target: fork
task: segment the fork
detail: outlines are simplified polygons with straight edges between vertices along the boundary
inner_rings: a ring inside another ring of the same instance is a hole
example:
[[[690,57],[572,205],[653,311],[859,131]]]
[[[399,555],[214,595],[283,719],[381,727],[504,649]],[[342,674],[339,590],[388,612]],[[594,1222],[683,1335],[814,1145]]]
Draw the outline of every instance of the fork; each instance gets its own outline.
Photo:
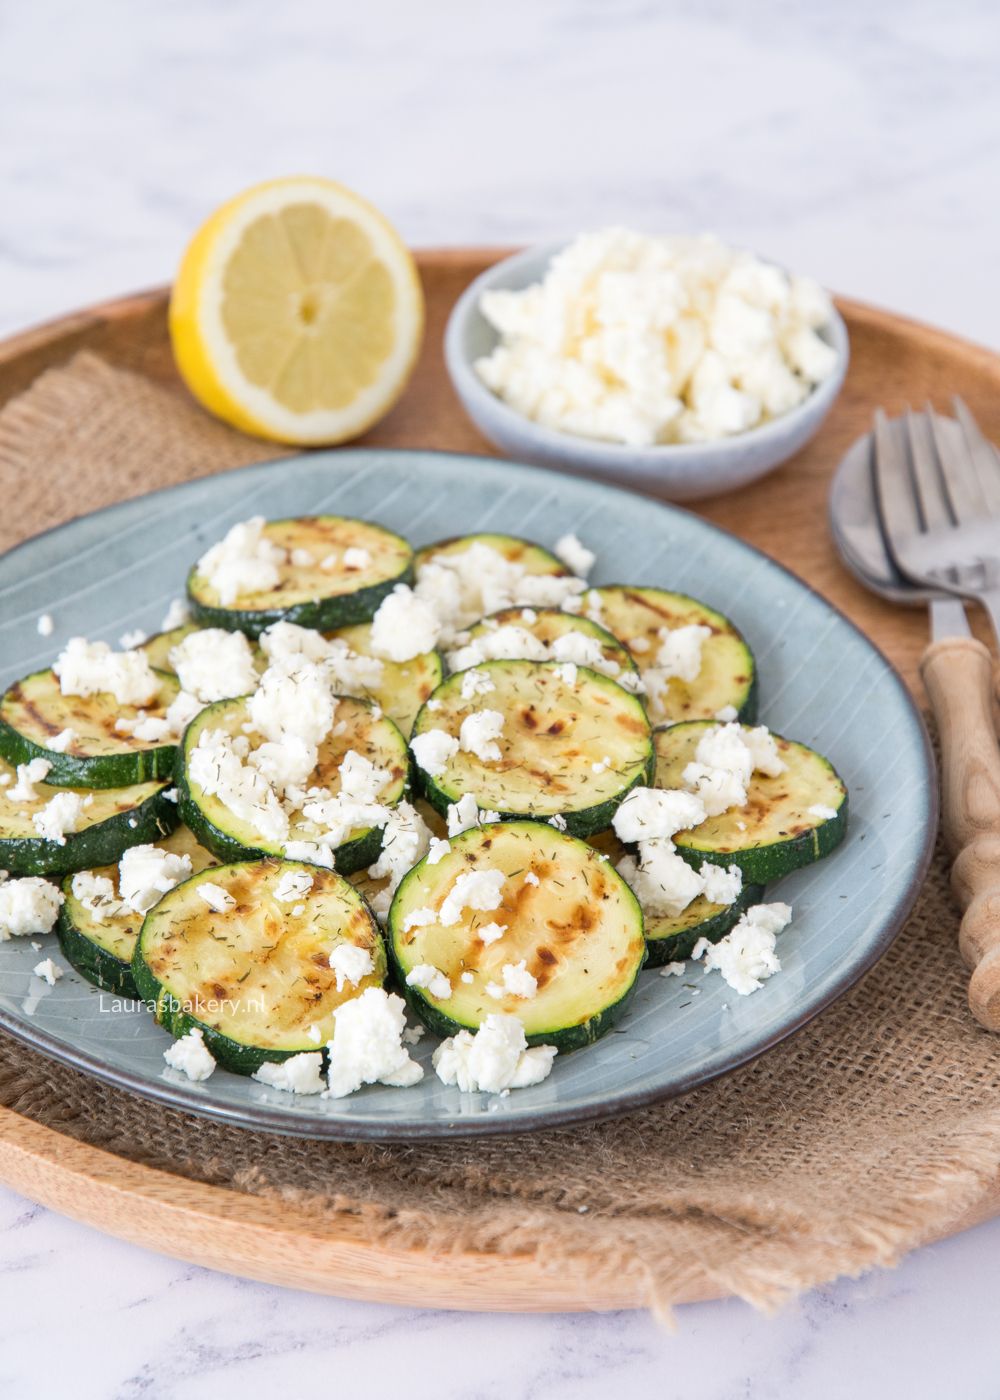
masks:
[[[951,875],[953,888],[964,911],[959,934],[959,950],[970,969],[969,1004],[978,1021],[989,1030],[1000,1031],[1000,758],[992,718],[992,658],[986,647],[969,635],[936,636],[921,658],[921,672],[940,733],[942,749],[942,831],[954,858]],[[969,450],[966,425],[938,418],[932,411],[917,416],[907,410],[901,435],[879,410],[875,420],[874,459],[878,506],[887,547],[901,571],[923,585],[977,598],[987,608],[1000,637],[1000,617],[995,590],[1000,571],[1000,520],[993,512],[993,472],[1000,484],[1000,465]]]

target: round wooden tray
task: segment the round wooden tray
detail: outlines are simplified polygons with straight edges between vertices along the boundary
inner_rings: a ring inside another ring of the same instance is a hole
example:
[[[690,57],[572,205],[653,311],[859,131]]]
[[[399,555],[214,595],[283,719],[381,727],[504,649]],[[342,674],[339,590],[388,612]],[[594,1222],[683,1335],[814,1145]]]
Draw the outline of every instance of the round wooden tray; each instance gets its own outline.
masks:
[[[0,1180],[36,1202],[122,1238],[183,1259],[243,1276],[348,1297],[462,1309],[531,1311],[622,1308],[643,1304],[631,1287],[593,1289],[584,1278],[550,1277],[532,1255],[457,1254],[371,1245],[344,1219],[328,1224],[293,1206],[202,1184],[142,1166],[76,1141],[9,1110],[0,1109]],[[851,441],[868,427],[876,404],[897,413],[904,405],[959,392],[994,439],[1000,438],[1000,357],[950,335],[856,303],[839,301],[851,334],[852,362],[845,389],[818,438],[798,457],[761,483],[699,508],[705,516],[782,560],[840,607],[884,650],[916,692],[918,659],[928,639],[925,613],[889,607],[864,592],[839,565],[826,529],[826,495],[830,475]],[[29,385],[38,374],[85,348],[162,382],[174,379],[166,328],[166,292],[160,288],[72,315],[0,342],[0,406]],[[465,417],[447,381],[440,349],[448,310],[469,281],[501,253],[497,251],[455,249],[419,255],[428,304],[428,327],[424,351],[412,384],[394,412],[361,442],[481,452],[490,450]],[[945,1231],[951,1234],[1000,1213],[1000,1186]],[[689,1301],[715,1296],[708,1278],[691,1283]]]

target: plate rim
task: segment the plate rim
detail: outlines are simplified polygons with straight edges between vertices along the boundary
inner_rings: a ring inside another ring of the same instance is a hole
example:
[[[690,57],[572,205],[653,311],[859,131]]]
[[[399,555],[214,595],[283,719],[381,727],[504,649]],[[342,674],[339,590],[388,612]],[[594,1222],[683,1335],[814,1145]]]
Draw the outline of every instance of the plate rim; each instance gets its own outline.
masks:
[[[431,1121],[409,1118],[393,1123],[322,1114],[299,1122],[285,1111],[258,1104],[242,1108],[202,1098],[183,1085],[149,1080],[130,1071],[111,1068],[88,1051],[67,1047],[49,1031],[28,1026],[0,1005],[0,1030],[50,1059],[151,1102],[243,1129],[311,1140],[405,1142],[518,1135],[607,1120],[682,1096],[754,1062],[818,1017],[862,979],[884,956],[902,929],[926,878],[935,847],[940,807],[940,786],[936,763],[924,718],[895,664],[855,622],[811,584],[763,550],[689,508],[625,486],[584,477],[570,477],[585,489],[644,500],[661,512],[687,517],[757,560],[762,560],[821,604],[876,656],[888,674],[915,731],[927,781],[921,844],[913,872],[863,956],[839,973],[819,1000],[746,1049],[726,1056],[720,1065],[676,1076],[668,1086],[651,1086],[587,1105],[530,1109],[517,1118],[490,1114]],[[323,455],[354,460],[392,456],[462,459],[566,485],[567,475],[547,467],[518,462],[487,453],[419,447],[347,445],[273,457],[130,496],[49,527],[22,540],[0,555],[0,573],[27,547],[92,519],[108,516],[127,506],[174,495],[200,484],[278,468],[288,471]]]

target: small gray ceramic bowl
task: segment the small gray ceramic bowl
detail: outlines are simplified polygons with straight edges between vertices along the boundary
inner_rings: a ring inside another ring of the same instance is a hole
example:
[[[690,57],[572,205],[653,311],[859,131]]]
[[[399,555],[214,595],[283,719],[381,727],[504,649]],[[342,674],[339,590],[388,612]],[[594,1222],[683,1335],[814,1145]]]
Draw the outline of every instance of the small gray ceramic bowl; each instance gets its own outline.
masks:
[[[445,357],[451,380],[466,411],[484,436],[510,458],[643,489],[670,500],[685,501],[722,494],[758,479],[797,453],[817,432],[842,386],[849,360],[848,331],[838,312],[820,334],[837,351],[838,361],[832,373],[793,411],[737,436],[713,442],[638,448],[582,437],[545,427],[523,416],[488,389],[473,367],[475,361],[493,351],[499,336],[478,309],[481,296],[487,290],[520,290],[541,280],[552,257],[566,244],[560,243],[533,248],[504,260],[484,272],[468,287],[451,312],[445,335]]]

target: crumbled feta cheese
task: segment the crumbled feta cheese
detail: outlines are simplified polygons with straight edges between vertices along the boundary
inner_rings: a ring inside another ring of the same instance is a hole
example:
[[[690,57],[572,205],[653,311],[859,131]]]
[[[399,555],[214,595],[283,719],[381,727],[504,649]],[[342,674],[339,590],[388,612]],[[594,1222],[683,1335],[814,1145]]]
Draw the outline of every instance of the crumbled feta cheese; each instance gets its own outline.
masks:
[[[293,567],[305,569],[313,567],[315,561],[313,553],[309,550],[300,546],[291,549],[289,555],[289,559]]]
[[[503,965],[501,972],[502,983],[490,981],[485,988],[487,994],[498,1001],[508,994],[520,999],[533,999],[537,992],[537,979],[527,970],[526,959],[515,964],[507,963]]]
[[[437,911],[428,906],[423,906],[408,912],[403,921],[403,932],[407,934],[411,929],[431,926],[437,922]]]
[[[524,882],[537,887],[540,886],[540,880],[537,874],[533,871],[528,871],[524,877]]]
[[[612,821],[615,833],[623,843],[632,844],[648,839],[671,837],[678,832],[697,826],[705,819],[705,809],[699,798],[693,794],[677,790],[636,787],[629,792],[616,811]]]
[[[686,963],[683,961],[674,961],[662,966],[659,970],[659,975],[663,977],[678,976],[683,975],[686,969]]]
[[[61,694],[87,697],[101,693],[112,693],[120,705],[147,706],[157,698],[161,682],[150,666],[148,657],[140,651],[115,652],[104,642],[89,643],[81,636],[70,640],[53,665],[53,671],[59,679]]]
[[[585,666],[612,677],[618,677],[621,669],[616,661],[604,659],[602,646],[597,638],[578,630],[573,629],[555,638],[549,645],[549,654],[553,661]]]
[[[206,881],[198,884],[197,893],[213,912],[222,913],[236,907],[237,902],[234,896],[217,883]]]
[[[694,959],[704,958],[705,972],[718,969],[727,983],[740,995],[747,995],[758,989],[765,980],[780,970],[781,965],[776,953],[776,935],[786,927],[791,919],[791,909],[787,904],[775,903],[754,906],[747,910],[729,934],[715,944],[699,939],[692,953]]]
[[[838,810],[823,804],[815,804],[807,809],[807,814],[818,818],[822,820],[833,820],[838,814]]]
[[[591,767],[592,771],[595,775],[599,775],[607,771],[611,768],[611,761],[610,757],[606,756],[599,761],[592,763]]]
[[[79,792],[59,792],[38,812],[33,815],[32,823],[39,836],[62,846],[66,844],[66,836],[77,831],[84,812],[86,801]]]
[[[461,686],[461,699],[469,700],[491,692],[495,690],[495,684],[487,673],[473,668],[464,673]]]
[[[214,628],[206,628],[189,633],[169,652],[169,660],[177,675],[183,690],[204,704],[248,694],[256,688],[258,677],[250,644],[243,633]]]
[[[496,922],[491,922],[478,926],[476,932],[480,940],[486,945],[490,944],[501,939],[507,930],[508,925],[502,925]]]
[[[377,655],[395,662],[404,662],[434,649],[441,634],[441,624],[430,605],[407,585],[398,583],[392,592],[384,598],[376,612],[371,625],[370,640],[371,649]]]
[[[266,522],[263,517],[254,517],[231,527],[224,539],[211,547],[198,561],[197,572],[216,593],[222,606],[231,606],[240,595],[260,593],[275,589],[281,581],[281,567],[287,563],[287,552],[264,535]]]
[[[245,821],[268,842],[284,843],[288,835],[289,819],[271,786],[257,770],[245,762],[249,747],[245,738],[235,739],[223,730],[204,730],[199,737],[199,743],[190,754],[189,767],[190,781],[207,795],[216,797],[241,821]],[[286,847],[286,854],[293,859],[292,851]]]
[[[291,738],[300,739],[306,746],[318,747],[331,731],[337,702],[318,666],[304,662],[291,673],[270,666],[262,677],[258,688],[247,702],[248,719],[258,733],[273,743],[284,744]]]
[[[585,577],[590,572],[596,560],[596,554],[584,546],[574,533],[566,533],[556,542],[553,548],[555,554],[576,576]]]
[[[273,897],[278,901],[284,903],[293,903],[309,893],[313,886],[314,877],[309,871],[298,869],[289,869],[283,871],[273,892]]]
[[[204,1034],[200,1028],[194,1027],[165,1050],[163,1057],[169,1067],[184,1074],[192,1081],[203,1081],[210,1077],[216,1066],[216,1061],[204,1042]]]
[[[40,977],[52,987],[64,975],[62,969],[49,957],[36,964],[33,969],[34,976]]]
[[[715,713],[714,718],[719,721],[725,723],[736,721],[738,717],[738,712],[735,706],[730,704],[722,707]]]
[[[334,1038],[329,1044],[329,1097],[342,1097],[355,1091],[363,1084],[377,1082],[402,1087],[413,1085],[423,1077],[422,1067],[410,1058],[402,1043],[402,1036],[406,1028],[404,1003],[401,997],[387,993],[381,988],[368,987],[360,996],[351,999],[336,1009]]]
[[[483,762],[497,762],[502,758],[501,747],[495,742],[502,734],[505,721],[503,713],[498,711],[486,709],[471,713],[464,718],[460,727],[459,742],[462,751],[469,752]]]
[[[367,976],[374,972],[375,966],[370,950],[344,941],[335,946],[329,957],[329,964],[335,975],[337,992],[341,992],[346,984],[356,986]]]
[[[466,970],[461,973],[460,980],[465,984],[470,984],[474,982],[474,974],[470,971]]]
[[[371,556],[369,551],[362,547],[350,546],[345,549],[343,556],[344,569],[359,570],[369,567],[371,563]]]
[[[531,574],[523,564],[509,560],[499,551],[481,541],[476,541],[463,551],[434,555],[420,565],[415,591],[440,620],[442,639],[454,642],[462,631],[480,618],[513,606],[560,607],[566,599],[579,594],[586,586],[582,580],[569,576]],[[466,667],[452,664],[453,671]],[[475,658],[467,665],[478,664]]]
[[[314,1023],[306,1030],[307,1038],[315,1044],[320,1044],[322,1037],[322,1033],[319,1025]]]
[[[27,763],[17,765],[17,781],[4,795],[8,801],[15,803],[30,803],[38,800],[39,796],[33,784],[42,782],[51,770],[53,764],[42,758],[34,758]]]
[[[769,777],[776,777],[786,771],[787,766],[780,756],[774,737],[764,725],[742,731],[743,741],[750,752],[754,771],[760,772]]]
[[[753,756],[740,725],[732,723],[711,728],[702,735],[695,750],[695,759],[686,765],[681,778],[687,786],[694,789],[704,805],[707,816],[719,815],[733,806],[743,806],[747,799],[747,789],[753,770]]]
[[[543,280],[520,291],[487,291],[479,307],[501,336],[493,352],[474,364],[484,383],[520,413],[558,431],[638,446],[712,439],[743,431],[793,406],[834,368],[836,353],[816,332],[833,314],[824,292],[795,295],[796,279],[712,238],[649,237],[617,227],[582,235],[553,258]]]
[[[148,640],[148,635],[142,628],[134,628],[123,633],[119,639],[119,645],[123,651],[127,651],[136,649],[142,646]]]
[[[89,912],[96,922],[104,923],[106,919],[118,917],[125,913],[128,907],[116,894],[114,883],[107,877],[98,875],[92,871],[82,871],[73,875],[71,883],[72,894],[84,909]],[[2,900],[2,887],[0,887],[0,900]]]
[[[710,903],[720,905],[731,905],[739,896],[742,891],[743,883],[742,871],[733,863],[727,868],[707,862],[703,862],[699,872],[703,885],[702,893]]]
[[[54,630],[54,621],[50,613],[44,613],[39,616],[37,623],[37,630],[39,636],[46,637],[51,636]]]
[[[542,661],[549,659],[550,653],[548,645],[526,629],[514,624],[507,624],[492,630],[485,631],[468,643],[448,653],[447,657],[449,668],[453,671],[464,671],[492,660],[512,659]]]
[[[426,857],[426,863],[431,866],[435,865],[449,853],[451,849],[450,841],[435,837],[431,837]],[[449,806],[449,814],[453,808]]]
[[[158,902],[162,896],[192,874],[192,862],[189,854],[175,854],[153,844],[146,844],[129,848],[119,861],[119,894],[124,906],[136,913],[143,915]]]
[[[573,686],[576,684],[578,675],[578,668],[573,662],[565,662],[554,666],[554,671],[566,685]]]
[[[439,921],[443,927],[450,927],[458,923],[465,909],[489,911],[499,908],[502,901],[502,890],[505,880],[504,871],[496,869],[477,869],[460,873],[441,906],[439,913]]]
[[[334,857],[332,849],[327,845],[316,841],[300,840],[286,841],[283,846],[283,855],[290,860],[300,861],[332,869],[334,864]]]
[[[405,874],[417,864],[428,850],[432,839],[429,829],[417,810],[409,803],[403,801],[391,810],[383,825],[382,846],[378,860],[367,870],[371,879],[389,878],[388,893],[391,897]]]
[[[187,624],[190,620],[190,606],[185,598],[174,598],[169,605],[166,613],[160,625],[161,632],[171,631]]]
[[[562,814],[556,814],[548,819],[548,824],[558,831],[565,832],[568,828],[568,824],[565,818]]]
[[[627,644],[629,650],[636,654],[640,655],[646,653],[651,650],[651,642],[647,637],[639,636],[630,640]]]
[[[452,994],[452,984],[446,975],[434,966],[427,964],[418,964],[411,969],[405,979],[407,985],[428,991],[431,996],[439,1000],[445,1000],[450,998]]]
[[[52,751],[60,753],[65,753],[77,737],[76,732],[71,728],[67,727],[54,736],[50,737],[47,742],[47,748]]]
[[[182,690],[177,693],[166,710],[164,718],[169,735],[180,739],[187,727],[196,716],[201,713],[203,706],[195,697]]]
[[[656,658],[656,667],[663,671],[666,679],[677,678],[688,683],[695,681],[700,674],[702,662],[702,648],[712,634],[711,628],[697,624],[690,624],[673,629],[661,628],[658,633],[661,642]]]
[[[516,1016],[493,1012],[485,1018],[475,1035],[465,1030],[443,1041],[434,1052],[433,1063],[439,1078],[445,1085],[455,1085],[463,1092],[484,1092],[498,1094],[510,1089],[525,1087],[539,1083],[549,1075],[557,1052],[554,1046],[541,1046],[528,1049],[523,1026]]]
[[[448,763],[459,751],[459,740],[442,729],[433,728],[414,736],[410,742],[411,751],[418,766],[433,777],[440,776],[445,770]]]
[[[0,873],[0,942],[14,937],[51,932],[55,925],[64,897],[60,889],[39,876],[8,880],[4,871]]]
[[[704,883],[700,875],[679,856],[669,839],[656,838],[640,842],[638,862],[631,856],[624,857],[618,864],[617,870],[632,888],[644,911],[653,917],[663,915],[676,916],[704,891]]]
[[[300,1052],[280,1062],[264,1062],[253,1075],[254,1079],[272,1088],[299,1095],[309,1095],[321,1093],[325,1087],[322,1072],[322,1054],[318,1052]]]

